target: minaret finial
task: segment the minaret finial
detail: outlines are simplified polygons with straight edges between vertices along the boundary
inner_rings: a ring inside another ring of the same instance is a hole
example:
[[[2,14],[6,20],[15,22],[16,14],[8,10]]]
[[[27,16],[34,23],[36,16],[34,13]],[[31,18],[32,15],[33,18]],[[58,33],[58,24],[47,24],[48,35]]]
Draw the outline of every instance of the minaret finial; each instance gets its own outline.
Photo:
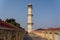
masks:
[[[32,5],[30,2],[28,5]]]

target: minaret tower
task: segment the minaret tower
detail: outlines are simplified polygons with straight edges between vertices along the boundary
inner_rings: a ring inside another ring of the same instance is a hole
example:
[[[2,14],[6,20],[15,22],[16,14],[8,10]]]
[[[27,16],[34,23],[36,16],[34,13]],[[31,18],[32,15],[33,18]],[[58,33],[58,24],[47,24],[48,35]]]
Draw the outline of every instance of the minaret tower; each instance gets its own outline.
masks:
[[[32,30],[33,23],[32,20],[33,15],[32,14],[32,4],[30,2],[28,5],[28,32],[29,34]]]

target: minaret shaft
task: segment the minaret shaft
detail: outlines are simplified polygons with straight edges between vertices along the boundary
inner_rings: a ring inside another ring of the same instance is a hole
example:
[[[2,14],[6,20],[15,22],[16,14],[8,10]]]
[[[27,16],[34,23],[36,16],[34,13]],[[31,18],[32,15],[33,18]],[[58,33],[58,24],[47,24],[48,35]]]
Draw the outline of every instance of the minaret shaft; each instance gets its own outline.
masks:
[[[32,17],[33,17],[32,12],[32,5],[30,3],[28,6],[28,32],[30,33],[32,30],[33,23],[32,20],[33,22]]]

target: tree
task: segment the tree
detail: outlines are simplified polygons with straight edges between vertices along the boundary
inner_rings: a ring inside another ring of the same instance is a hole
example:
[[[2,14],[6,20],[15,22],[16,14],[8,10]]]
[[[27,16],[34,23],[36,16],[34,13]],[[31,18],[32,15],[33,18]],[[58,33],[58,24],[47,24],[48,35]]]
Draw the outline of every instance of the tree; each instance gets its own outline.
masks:
[[[4,21],[12,24],[15,26],[20,27],[20,24],[15,21],[16,20],[12,18],[8,19],[8,18]]]

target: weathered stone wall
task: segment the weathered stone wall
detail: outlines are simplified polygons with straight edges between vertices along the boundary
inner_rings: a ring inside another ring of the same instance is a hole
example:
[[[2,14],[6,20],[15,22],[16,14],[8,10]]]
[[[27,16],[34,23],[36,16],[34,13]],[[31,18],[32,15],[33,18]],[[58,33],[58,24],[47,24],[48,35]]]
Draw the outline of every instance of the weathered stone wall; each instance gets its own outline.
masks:
[[[23,40],[23,39],[25,32],[24,30],[10,30],[4,29],[0,29],[0,40]]]
[[[60,37],[60,31],[58,30],[57,32],[56,30],[53,31],[53,30],[52,31],[43,31],[42,29],[41,31],[33,31],[32,33],[35,34],[37,36],[41,37],[41,38],[45,38],[46,40],[58,40],[58,36]],[[59,35],[57,36],[57,35]]]

